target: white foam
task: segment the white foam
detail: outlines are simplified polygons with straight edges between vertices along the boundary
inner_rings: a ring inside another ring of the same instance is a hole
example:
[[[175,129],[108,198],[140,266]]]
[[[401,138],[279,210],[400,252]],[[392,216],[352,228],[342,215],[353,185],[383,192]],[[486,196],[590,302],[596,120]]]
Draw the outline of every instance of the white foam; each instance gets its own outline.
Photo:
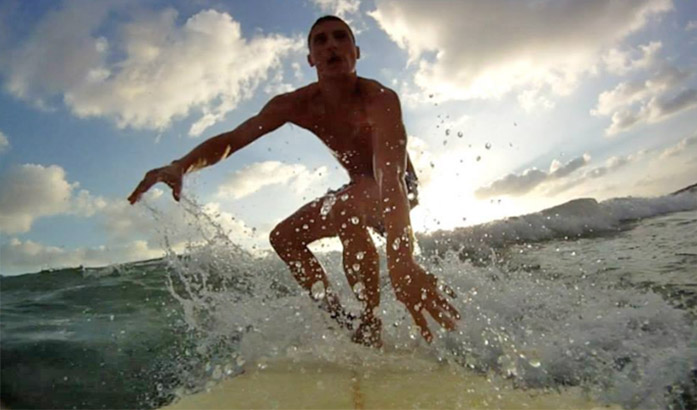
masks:
[[[572,276],[551,279],[555,275],[524,271],[508,272],[494,265],[476,267],[451,252],[426,268],[451,284],[460,296],[453,302],[463,317],[456,332],[437,332],[434,344],[428,345],[420,339],[407,312],[396,300],[383,270],[381,312],[385,350],[406,352],[458,363],[474,370],[510,378],[523,387],[555,388],[561,385],[584,385],[600,399],[629,407],[656,408],[666,407],[679,396],[679,389],[690,384],[690,371],[697,367],[697,329],[685,312],[671,306],[658,295],[633,288],[620,289]],[[203,244],[191,245],[185,258],[170,256],[170,292],[181,302],[186,322],[197,339],[197,353],[208,360],[206,378],[218,380],[221,376],[220,369],[238,368],[243,363],[255,363],[261,366],[270,358],[279,357],[379,365],[382,353],[350,343],[350,333],[339,329],[294,282],[289,271],[275,255],[257,259],[221,237]],[[600,203],[584,201],[505,222],[490,224],[487,232],[514,232],[529,238],[559,235],[559,231],[584,232],[591,226],[612,226],[627,218],[644,217],[697,207],[695,198],[677,196],[670,198],[613,200]],[[358,307],[343,276],[339,253],[331,253],[320,257],[343,300],[353,309]]]
[[[677,195],[670,195],[653,198],[617,198],[599,202],[591,198],[576,199],[561,205],[538,212],[451,231],[439,231],[429,235],[422,235],[418,238],[421,249],[427,254],[442,254],[450,250],[461,251],[474,258],[486,258],[492,249],[514,243],[525,243],[560,238],[574,239],[582,236],[602,234],[622,230],[626,222],[670,213],[697,209],[697,195],[687,192]]]

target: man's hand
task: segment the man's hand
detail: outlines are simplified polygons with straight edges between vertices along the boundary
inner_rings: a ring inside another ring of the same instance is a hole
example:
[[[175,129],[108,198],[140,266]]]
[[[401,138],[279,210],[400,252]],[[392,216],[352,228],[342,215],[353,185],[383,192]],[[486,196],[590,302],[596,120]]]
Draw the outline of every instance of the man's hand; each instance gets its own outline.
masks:
[[[460,314],[441,294],[438,289],[436,277],[426,272],[416,262],[411,262],[390,269],[390,277],[398,300],[405,304],[425,340],[430,343],[433,337],[423,312],[425,310],[442,326],[448,330],[455,330],[455,321],[460,319]],[[443,291],[451,297],[457,296],[451,288],[444,286]]]
[[[173,198],[178,202],[180,198],[184,171],[176,161],[171,164],[166,166],[148,171],[143,179],[127,199],[132,204],[136,203],[141,197],[147,191],[155,184],[159,182],[163,182],[169,186],[172,190]]]

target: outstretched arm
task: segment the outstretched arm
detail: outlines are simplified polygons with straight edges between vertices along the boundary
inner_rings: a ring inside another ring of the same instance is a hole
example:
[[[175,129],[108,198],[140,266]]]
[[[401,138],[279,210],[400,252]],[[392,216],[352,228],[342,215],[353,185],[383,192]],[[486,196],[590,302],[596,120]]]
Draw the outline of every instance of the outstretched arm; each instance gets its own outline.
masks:
[[[166,166],[150,170],[128,198],[129,202],[133,204],[156,183],[163,182],[170,186],[174,199],[179,201],[182,185],[182,181],[184,174],[216,163],[251,143],[263,135],[276,129],[287,122],[292,108],[292,94],[285,94],[273,98],[258,114],[250,118],[231,131],[220,134],[203,142],[183,157]]]
[[[433,339],[423,312],[427,312],[442,326],[450,330],[455,329],[455,320],[459,318],[459,313],[438,291],[436,278],[422,269],[413,259],[414,239],[409,216],[409,206],[404,178],[408,165],[406,150],[406,134],[401,116],[401,110],[398,97],[393,91],[380,93],[370,110],[375,115],[373,148],[374,152],[373,162],[375,177],[380,189],[382,211],[387,239],[387,261],[390,278],[398,300],[405,304],[416,324],[420,329],[423,337],[429,342]]]

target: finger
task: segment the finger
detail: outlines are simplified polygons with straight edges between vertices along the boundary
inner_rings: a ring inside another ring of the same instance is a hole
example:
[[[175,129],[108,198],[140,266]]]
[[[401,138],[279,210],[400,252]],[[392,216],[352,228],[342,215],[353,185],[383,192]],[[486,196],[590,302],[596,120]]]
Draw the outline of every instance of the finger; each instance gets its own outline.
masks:
[[[132,205],[138,201],[140,197],[140,195],[136,195],[136,194],[135,190],[127,199],[131,205]]]
[[[460,320],[461,318],[459,311],[451,304],[446,300],[444,298],[440,298],[438,305],[442,310],[446,311],[449,315],[457,320]]]
[[[148,182],[145,178],[136,188],[129,197],[128,199],[131,204],[133,204],[139,200],[144,192],[146,192],[153,184]]]
[[[457,295],[453,289],[449,285],[445,284],[443,284],[442,287],[443,292],[450,297],[454,299],[457,298]]]
[[[449,330],[454,330],[456,326],[456,320],[460,318],[459,312],[443,297],[439,295],[435,295],[426,306],[429,312],[434,319],[437,320],[440,325]]]
[[[181,194],[182,185],[181,182],[175,182],[172,187],[172,193],[173,197],[177,202],[180,200]]]
[[[429,343],[431,343],[433,338],[424,315],[413,306],[409,306],[408,309],[415,323],[420,330],[422,337]]]
[[[439,325],[448,330],[454,330],[456,326],[454,321],[447,312],[443,311],[439,306],[435,304],[430,304],[425,308],[429,313]]]

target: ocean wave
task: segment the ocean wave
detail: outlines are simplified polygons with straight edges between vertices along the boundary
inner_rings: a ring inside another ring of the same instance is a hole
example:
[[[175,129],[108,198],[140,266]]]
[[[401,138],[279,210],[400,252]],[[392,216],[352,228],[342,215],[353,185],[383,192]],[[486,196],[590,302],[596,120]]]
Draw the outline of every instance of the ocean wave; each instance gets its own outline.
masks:
[[[589,236],[613,233],[627,229],[629,222],[670,213],[697,209],[697,195],[689,191],[678,194],[651,198],[615,198],[600,202],[592,198],[584,198],[576,199],[554,207],[530,214],[508,218],[470,227],[460,228],[450,231],[437,231],[431,234],[417,235],[421,251],[427,256],[442,255],[450,251],[457,251],[461,257],[473,260],[487,260],[492,250],[512,244],[536,242],[555,239],[574,239]]]
[[[433,346],[423,343],[408,313],[396,299],[386,276],[381,278],[382,299],[380,313],[384,326],[383,334],[386,350],[457,363],[472,370],[510,381],[523,388],[555,389],[566,386],[584,386],[600,401],[615,403],[631,408],[663,408],[682,401],[681,394],[691,389],[691,373],[697,366],[697,333],[687,312],[675,308],[658,294],[643,289],[623,288],[579,278],[562,278],[526,271],[510,271],[498,266],[476,266],[450,253],[436,263],[427,262],[425,267],[447,282],[460,296],[452,302],[464,317],[455,332],[437,332]],[[350,363],[371,366],[381,363],[383,353],[366,349],[351,342],[350,334],[338,328],[293,282],[290,275],[282,266],[268,260],[246,265],[243,273],[248,279],[246,292],[232,292],[203,284],[193,263],[172,273],[191,286],[181,288],[176,297],[184,308],[185,322],[199,335],[197,352],[211,358],[204,386],[221,378],[221,371],[247,365],[261,366],[273,359],[321,360],[331,363]],[[320,256],[320,261],[327,269],[330,281],[349,311],[357,314],[361,306],[356,303],[341,271],[341,256],[335,253]],[[198,260],[216,259],[221,267],[238,262],[217,251],[200,249]],[[236,336],[228,354],[211,354],[231,335]],[[276,292],[274,282],[288,288],[290,292]],[[208,275],[228,275],[229,270],[224,269]]]

